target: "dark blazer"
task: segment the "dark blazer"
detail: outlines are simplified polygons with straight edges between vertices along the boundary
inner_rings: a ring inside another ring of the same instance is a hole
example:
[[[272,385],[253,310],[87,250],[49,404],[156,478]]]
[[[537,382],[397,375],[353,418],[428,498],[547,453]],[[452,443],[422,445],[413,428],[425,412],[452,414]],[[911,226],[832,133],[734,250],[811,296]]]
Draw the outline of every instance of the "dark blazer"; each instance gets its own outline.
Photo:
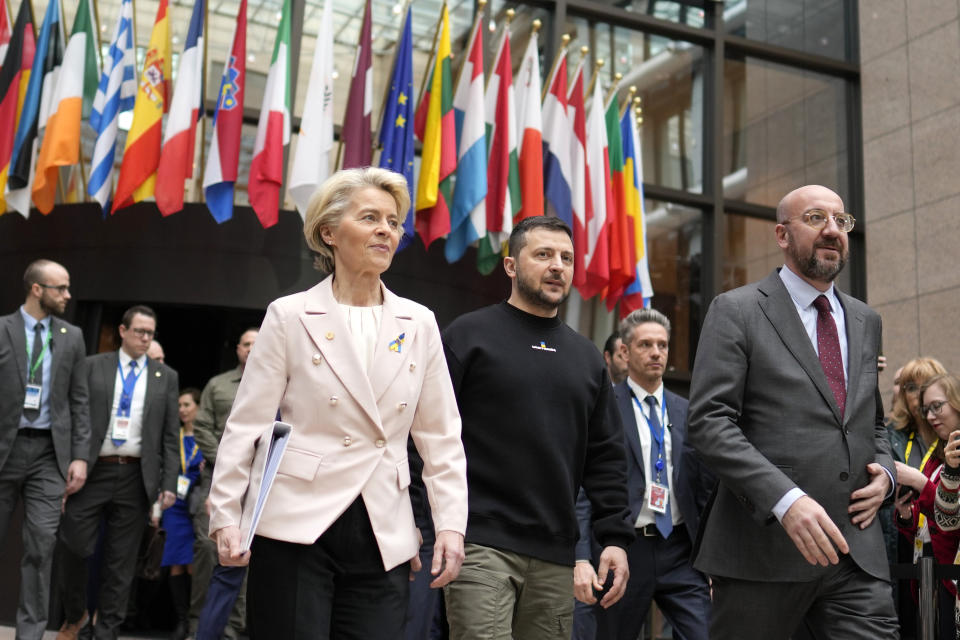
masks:
[[[90,432],[87,384],[85,373],[85,349],[83,337],[79,328],[56,317],[51,317],[51,379],[43,384],[51,389],[50,406],[52,437],[58,466],[65,479],[70,461],[77,459],[88,459]],[[13,445],[23,410],[27,363],[25,327],[20,309],[0,318],[0,469],[4,465]]]
[[[179,392],[178,373],[167,365],[147,359],[146,388],[142,424],[142,450],[140,463],[144,489],[149,502],[155,501],[160,490],[176,493],[176,480],[179,469],[179,429],[178,402]],[[91,443],[88,461],[89,472],[93,472],[109,425],[119,357],[117,350],[94,355],[87,358],[87,372],[90,397]]]
[[[719,480],[718,490],[707,512],[695,566],[707,574],[761,581],[806,581],[818,578],[828,569],[807,563],[771,512],[773,507],[791,488],[799,487],[823,507],[848,541],[851,557],[866,573],[887,580],[888,568],[880,526],[876,519],[864,531],[853,525],[847,512],[851,493],[869,483],[868,463],[878,462],[896,477],[883,422],[883,410],[877,386],[877,355],[881,338],[881,318],[862,302],[837,291],[845,313],[849,371],[845,416],[841,415],[815,351],[777,270],[762,281],[719,295],[711,304],[700,338],[691,385],[689,441]]]
[[[674,502],[671,508],[679,508],[691,541],[695,540],[700,522],[700,517],[715,483],[713,476],[700,462],[695,453],[686,441],[688,401],[664,388],[664,395],[671,438],[671,463],[672,467],[671,486]],[[646,488],[644,470],[648,460],[643,454],[629,384],[625,381],[614,386],[615,401],[623,422],[625,446],[627,450],[628,479],[629,521],[635,523],[643,505]],[[589,505],[581,491],[577,512],[581,534],[577,547],[577,559],[596,558],[600,548],[591,541],[589,522]]]

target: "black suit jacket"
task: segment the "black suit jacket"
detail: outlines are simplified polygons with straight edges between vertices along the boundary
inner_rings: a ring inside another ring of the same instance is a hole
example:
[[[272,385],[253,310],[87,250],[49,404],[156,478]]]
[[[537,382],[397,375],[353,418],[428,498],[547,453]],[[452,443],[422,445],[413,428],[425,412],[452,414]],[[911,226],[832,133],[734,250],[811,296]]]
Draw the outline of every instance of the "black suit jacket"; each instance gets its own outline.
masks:
[[[44,381],[44,386],[50,389],[50,411],[52,436],[58,467],[65,479],[70,461],[77,459],[88,459],[90,432],[87,384],[85,373],[85,349],[83,337],[79,328],[56,317],[51,317],[51,336],[49,348],[51,356],[51,380]],[[25,327],[23,318],[19,309],[13,313],[0,318],[0,469],[4,465],[13,445],[23,411],[25,391],[27,360]]]
[[[701,514],[715,482],[712,475],[700,462],[695,453],[686,441],[688,401],[664,388],[664,400],[668,417],[671,440],[671,459],[672,469],[671,486],[674,502],[671,509],[679,509],[691,541],[696,539]],[[628,451],[628,495],[630,512],[629,521],[635,523],[643,505],[646,487],[644,470],[648,460],[644,456],[640,439],[629,384],[625,381],[614,386],[615,401],[623,422],[625,447]],[[581,493],[577,509],[581,535],[577,548],[577,559],[596,558],[600,549],[592,540],[590,533],[589,504]]]
[[[896,477],[883,422],[883,408],[877,388],[877,355],[881,338],[881,318],[862,302],[838,291],[837,295],[844,309],[848,350],[848,378],[845,414],[841,415],[814,348],[780,275],[775,270],[765,280],[721,294],[712,302],[702,330],[691,385],[689,439],[705,463],[718,476],[719,486],[705,520],[695,566],[704,573],[758,581],[807,581],[817,579],[829,569],[808,564],[774,516],[771,509],[790,490],[797,486],[821,505],[841,531],[850,547],[850,556],[866,573],[887,580],[888,568],[881,530],[877,518],[865,530],[853,525],[847,512],[852,492],[867,485],[871,477],[866,468],[869,463],[879,463]]]
[[[149,502],[155,501],[160,490],[176,492],[176,480],[179,469],[179,428],[178,403],[179,389],[177,373],[167,365],[147,359],[146,386],[142,423],[142,435],[141,470],[144,489]],[[98,457],[109,427],[119,356],[117,350],[90,356],[87,360],[87,371],[90,396],[91,440],[88,470],[91,474],[95,469]]]

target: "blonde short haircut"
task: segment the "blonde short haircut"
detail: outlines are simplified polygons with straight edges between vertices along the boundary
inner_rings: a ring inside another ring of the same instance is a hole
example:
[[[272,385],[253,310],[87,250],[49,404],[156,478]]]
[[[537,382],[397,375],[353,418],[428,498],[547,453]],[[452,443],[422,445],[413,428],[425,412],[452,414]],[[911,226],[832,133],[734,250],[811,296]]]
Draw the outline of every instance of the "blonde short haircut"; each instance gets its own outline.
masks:
[[[314,267],[326,273],[333,273],[335,269],[333,248],[322,239],[321,230],[325,227],[336,228],[349,204],[354,193],[358,190],[371,187],[385,191],[394,199],[401,224],[405,220],[410,208],[410,196],[406,180],[401,174],[385,169],[373,167],[340,170],[328,178],[311,197],[306,213],[303,231],[308,247],[316,253],[314,260]]]

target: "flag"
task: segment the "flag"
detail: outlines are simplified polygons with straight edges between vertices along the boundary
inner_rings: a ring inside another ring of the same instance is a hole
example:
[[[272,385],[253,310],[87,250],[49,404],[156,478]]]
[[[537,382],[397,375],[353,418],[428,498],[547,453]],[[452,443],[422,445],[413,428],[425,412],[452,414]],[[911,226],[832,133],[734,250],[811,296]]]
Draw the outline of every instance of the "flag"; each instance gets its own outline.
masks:
[[[533,30],[531,35],[515,81],[515,90],[518,119],[517,128],[520,138],[519,169],[522,202],[517,214],[518,219],[544,214],[543,157],[541,95],[538,43],[538,30]]]
[[[635,276],[634,242],[632,237],[633,231],[627,218],[625,196],[625,179],[622,140],[618,105],[614,91],[605,112],[605,120],[608,143],[608,153],[613,207],[607,210],[609,247],[609,281],[606,298],[608,310],[612,310],[628,285],[632,282]]]
[[[366,0],[363,20],[353,70],[341,137],[343,148],[343,168],[365,167],[371,165],[372,157],[371,115],[373,95],[372,88],[373,75],[372,70],[371,0]]]
[[[385,106],[380,130],[379,141],[382,148],[379,163],[380,167],[387,168],[402,174],[406,179],[412,202],[414,191],[413,175],[414,157],[413,123],[414,119],[413,80],[413,46],[411,9],[408,7],[404,21],[403,32],[396,52],[389,92]],[[412,241],[414,234],[414,213],[410,210],[403,223],[403,235],[397,250],[405,248]]]
[[[277,223],[279,216],[279,195],[283,177],[283,149],[290,141],[290,72],[289,57],[291,0],[284,0],[281,22],[278,28],[274,49],[265,87],[250,171],[248,187],[249,200],[263,227],[267,228]]]
[[[236,27],[228,57],[225,61],[212,122],[212,137],[204,173],[203,186],[208,209],[219,224],[232,218],[234,195],[234,185],[237,179],[242,133],[245,78],[246,50],[247,0],[241,0]]]
[[[599,293],[608,285],[610,276],[609,269],[608,213],[613,209],[613,196],[610,181],[610,172],[603,98],[599,80],[596,80],[586,122],[586,156],[592,206],[592,216],[587,218],[587,250],[584,258],[586,267],[586,282],[580,290],[585,300]]]
[[[164,217],[183,209],[184,191],[184,182],[193,176],[195,156],[196,127],[198,119],[203,116],[204,78],[203,55],[204,8],[205,0],[199,0],[194,6],[182,54],[179,59],[177,82],[170,106],[156,178],[156,203]]]
[[[6,211],[5,193],[14,143],[14,136],[8,134],[15,131],[20,117],[35,55],[35,41],[31,3],[22,1],[14,26],[12,36],[7,49],[8,53],[0,70],[0,131],[7,132],[7,135],[0,135],[0,215]]]
[[[11,29],[11,21],[7,1],[3,0],[0,10],[0,72],[7,53],[12,34]]]
[[[59,1],[51,0],[47,7],[34,58],[29,81],[23,101],[23,108],[18,122],[10,164],[10,171],[6,187],[6,203],[25,216],[29,215],[37,147],[38,131],[46,126],[64,50],[63,34]]]
[[[488,195],[486,202],[486,236],[479,241],[477,257],[478,269],[482,274],[489,274],[500,261],[503,245],[509,237],[514,217],[520,206],[521,200],[517,143],[516,112],[512,73],[512,58],[510,50],[509,30],[506,26],[496,56],[486,96],[486,121],[490,133],[488,165],[487,169]]]
[[[132,0],[122,0],[109,50],[105,60],[90,117],[90,125],[97,134],[87,189],[88,194],[99,202],[104,214],[111,209],[112,179],[118,131],[118,113],[134,108],[137,91],[133,37],[133,11]]]
[[[162,115],[169,109],[171,69],[170,28],[168,16],[168,0],[160,1],[143,68],[135,102],[132,125],[128,132],[111,213],[154,195],[157,169],[160,160]]]
[[[485,132],[483,46],[481,11],[477,13],[453,101],[457,146],[457,175],[454,187],[450,215],[450,231],[444,248],[447,261],[451,263],[461,259],[468,246],[486,234],[487,148]]]
[[[452,103],[452,81],[450,65],[451,46],[448,9],[445,2],[441,14],[440,36],[428,83],[428,90],[422,98],[415,116],[415,132],[422,142],[422,157],[416,197],[416,215],[415,226],[425,246],[429,247],[432,242],[450,231],[450,220],[449,205],[451,198],[452,176],[456,169],[457,156],[455,132],[455,121]]]
[[[37,163],[36,174],[32,189],[34,203],[42,213],[49,214],[54,205],[56,187],[60,167],[74,165],[80,161],[81,121],[84,111],[88,113],[97,89],[98,78],[97,43],[94,31],[93,12],[90,0],[80,0],[70,39],[67,45],[51,104],[55,111],[49,116]]]
[[[620,120],[623,143],[624,163],[625,198],[627,215],[632,221],[633,236],[635,249],[635,279],[624,291],[619,311],[621,319],[634,310],[648,306],[654,293],[649,272],[646,242],[647,233],[644,207],[642,158],[639,133],[635,116],[629,104],[627,109]]]
[[[573,235],[575,272],[573,283],[585,298],[590,297],[583,294],[586,287],[586,257],[589,252],[587,236],[587,221],[593,217],[593,203],[590,176],[587,171],[586,140],[586,113],[584,103],[585,84],[584,79],[583,58],[576,68],[567,98],[567,112],[571,127],[570,150],[571,227]]]
[[[303,218],[311,197],[318,187],[330,175],[329,156],[333,147],[334,71],[333,29],[331,0],[326,0],[317,39],[306,97],[304,113],[302,117],[296,153],[291,173],[289,190]]]

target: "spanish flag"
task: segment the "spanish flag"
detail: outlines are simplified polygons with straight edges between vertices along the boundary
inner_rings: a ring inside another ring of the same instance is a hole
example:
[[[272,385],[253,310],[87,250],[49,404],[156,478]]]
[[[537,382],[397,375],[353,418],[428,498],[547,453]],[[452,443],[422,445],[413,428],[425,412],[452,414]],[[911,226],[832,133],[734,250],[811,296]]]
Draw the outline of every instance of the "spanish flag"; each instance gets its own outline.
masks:
[[[36,46],[32,13],[30,2],[22,2],[18,14],[0,75],[0,130],[6,134],[0,136],[0,214],[6,211],[5,192],[14,142],[14,135],[23,105],[26,91],[29,82]]]
[[[448,7],[445,1],[442,9],[440,35],[427,92],[422,98],[415,117],[415,132],[422,142],[422,160],[416,195],[416,228],[426,246],[450,231],[450,213],[449,208],[452,192],[452,176],[456,169],[457,159],[451,66],[451,51]]]
[[[39,155],[32,191],[34,203],[42,213],[47,214],[53,209],[59,166],[72,166],[79,162],[81,119],[84,114],[88,114],[97,89],[99,65],[96,52],[97,46],[93,26],[91,0],[81,0],[76,15],[71,36],[68,42],[59,74],[53,101],[55,111],[49,116],[43,141]]]
[[[154,195],[157,169],[159,162],[162,138],[161,133],[162,117],[169,107],[171,67],[170,27],[168,17],[168,0],[161,0],[148,48],[135,103],[132,126],[128,133],[111,213]]]

